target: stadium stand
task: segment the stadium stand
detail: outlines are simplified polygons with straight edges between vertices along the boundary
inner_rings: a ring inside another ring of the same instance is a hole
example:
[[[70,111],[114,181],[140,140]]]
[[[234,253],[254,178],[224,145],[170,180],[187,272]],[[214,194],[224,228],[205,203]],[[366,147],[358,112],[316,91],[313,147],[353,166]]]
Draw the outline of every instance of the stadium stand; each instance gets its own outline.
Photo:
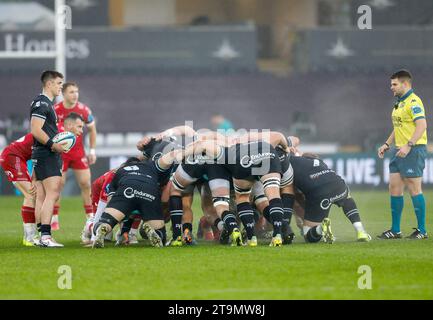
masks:
[[[97,119],[99,132],[103,134],[158,131],[182,123],[186,120],[192,120],[196,129],[210,126],[209,119],[216,112],[223,114],[233,122],[236,128],[271,128],[289,133],[290,129],[294,122],[294,115],[300,112],[308,114],[308,118],[316,127],[316,135],[310,138],[315,141],[332,142],[363,145],[366,141],[373,143],[387,134],[391,128],[388,111],[392,106],[394,100],[389,89],[389,80],[386,74],[374,75],[348,75],[310,74],[287,78],[278,78],[267,74],[255,73],[251,74],[217,75],[196,74],[178,75],[119,75],[115,77],[107,75],[69,75],[69,79],[79,81],[81,89],[81,100],[91,107]],[[35,92],[39,91],[39,84],[32,76],[18,75],[14,77],[0,76],[0,86],[4,89],[0,99],[2,119],[11,114],[27,117],[29,110],[28,106]],[[433,76],[429,74],[415,73],[415,89],[423,98],[428,110],[433,101],[433,93],[428,87],[433,81]],[[125,137],[116,137],[118,144],[125,142]],[[429,124],[433,125],[431,117],[427,117]],[[107,141],[100,140],[101,144],[107,145]]]

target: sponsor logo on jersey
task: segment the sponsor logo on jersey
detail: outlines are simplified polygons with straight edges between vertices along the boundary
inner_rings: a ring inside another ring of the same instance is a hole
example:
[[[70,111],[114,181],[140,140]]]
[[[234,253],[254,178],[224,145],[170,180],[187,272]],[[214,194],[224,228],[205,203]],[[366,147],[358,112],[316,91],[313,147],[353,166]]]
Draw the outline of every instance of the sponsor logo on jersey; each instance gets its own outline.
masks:
[[[163,154],[162,152],[157,152],[157,154],[156,152],[152,158],[151,157],[152,161],[155,161],[160,158]]]
[[[124,190],[124,196],[129,199],[136,197],[135,198],[143,199],[149,201],[154,201],[156,197],[152,195],[142,191],[133,189],[132,187],[129,187]]]
[[[134,189],[130,187],[129,187],[125,189],[124,192],[124,196],[129,199],[133,198],[134,196]]]
[[[324,170],[310,175],[310,179],[315,179],[321,176],[329,173],[333,173],[335,171],[328,169],[326,170]]]
[[[335,196],[328,199],[328,198],[323,199],[320,203],[320,207],[324,210],[326,210],[330,208],[332,204],[346,197],[348,193],[348,192],[347,188],[343,193]]]
[[[186,163],[189,164],[197,164],[214,163],[215,161],[216,160],[212,157],[207,155],[194,155],[192,156],[188,156],[186,160]]]
[[[245,168],[248,168],[254,165],[260,164],[262,161],[275,158],[275,154],[271,152],[266,152],[268,153],[260,153],[251,155],[247,155],[243,156],[240,160],[240,165]]]

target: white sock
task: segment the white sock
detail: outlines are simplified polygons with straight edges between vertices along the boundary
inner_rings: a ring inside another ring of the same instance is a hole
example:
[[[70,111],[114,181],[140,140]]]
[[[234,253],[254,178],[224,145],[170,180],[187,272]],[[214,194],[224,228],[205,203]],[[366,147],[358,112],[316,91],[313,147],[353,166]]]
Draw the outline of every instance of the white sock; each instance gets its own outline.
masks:
[[[223,230],[224,226],[224,222],[222,221],[220,221],[217,225],[218,230],[221,231]]]
[[[37,232],[37,227],[35,223],[23,223],[24,230],[24,234],[27,240],[31,240],[32,239],[36,236]]]
[[[57,222],[58,223],[59,222],[58,215],[52,215],[51,223],[53,223]]]
[[[323,235],[322,225],[320,224],[316,226],[316,230],[317,234],[322,235]]]
[[[357,222],[353,223],[353,225],[355,229],[357,232],[361,231],[365,231],[363,226],[362,223],[363,222]]]

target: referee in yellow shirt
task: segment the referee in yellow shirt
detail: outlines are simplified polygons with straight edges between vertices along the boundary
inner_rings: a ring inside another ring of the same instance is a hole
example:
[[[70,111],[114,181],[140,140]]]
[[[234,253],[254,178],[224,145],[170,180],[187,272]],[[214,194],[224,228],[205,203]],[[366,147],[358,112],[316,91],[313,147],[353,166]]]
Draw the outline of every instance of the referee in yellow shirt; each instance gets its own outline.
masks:
[[[397,99],[392,114],[393,131],[384,144],[378,150],[378,157],[383,158],[385,152],[389,150],[392,143],[396,144],[391,153],[391,160],[389,166],[390,176],[389,185],[392,219],[392,225],[391,229],[384,232],[378,237],[382,239],[393,239],[402,238],[402,234],[400,230],[400,222],[404,203],[403,192],[406,185],[410,193],[418,224],[418,226],[415,230],[408,238],[417,239],[427,239],[427,234],[425,225],[426,209],[425,200],[422,191],[422,178],[427,152],[426,148],[427,140],[425,112],[423,104],[421,100],[414,92],[412,88],[412,77],[410,73],[404,69],[395,73],[391,77],[391,89],[394,95]]]

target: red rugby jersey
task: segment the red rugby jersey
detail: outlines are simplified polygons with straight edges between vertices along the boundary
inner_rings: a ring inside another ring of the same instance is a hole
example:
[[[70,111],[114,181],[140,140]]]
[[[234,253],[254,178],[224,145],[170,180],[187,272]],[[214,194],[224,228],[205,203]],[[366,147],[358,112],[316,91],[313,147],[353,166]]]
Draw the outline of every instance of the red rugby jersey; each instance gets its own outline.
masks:
[[[32,152],[32,148],[34,140],[33,136],[30,132],[24,136],[13,142],[4,149],[3,153],[7,153],[10,154],[15,155],[27,161],[31,159]]]
[[[65,108],[63,101],[54,106],[58,119],[58,126],[59,128],[63,127],[64,120],[69,114],[73,112],[79,114],[84,120],[85,124],[89,124],[93,122],[94,118],[91,111],[89,107],[79,102],[72,108],[70,109]],[[72,149],[65,155],[69,158],[75,158],[80,159],[85,156],[84,146],[83,135],[79,135],[81,136],[77,137],[76,143]]]

